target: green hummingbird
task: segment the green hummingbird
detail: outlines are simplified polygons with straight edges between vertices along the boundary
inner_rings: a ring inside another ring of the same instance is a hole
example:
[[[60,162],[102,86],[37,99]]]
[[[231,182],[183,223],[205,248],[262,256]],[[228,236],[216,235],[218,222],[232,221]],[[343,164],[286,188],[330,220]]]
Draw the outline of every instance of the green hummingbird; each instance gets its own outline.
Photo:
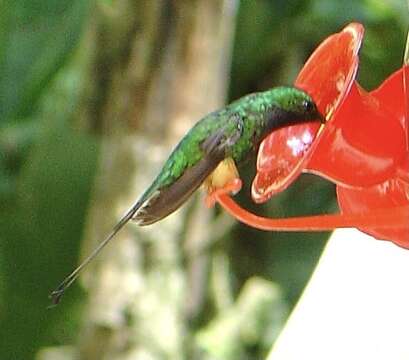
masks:
[[[249,94],[235,101],[223,108],[207,115],[195,124],[187,134],[181,140],[172,152],[156,178],[135,204],[122,217],[105,240],[67,277],[51,295],[53,304],[58,304],[63,293],[74,281],[80,272],[103,248],[130,219],[141,226],[152,224],[164,218],[179,208],[201,184],[205,183],[209,190],[225,185],[229,181],[238,177],[235,165],[241,164],[252,154],[256,152],[262,140],[273,131],[291,125],[313,121],[324,121],[324,117],[319,112],[316,105],[307,93],[294,87],[277,87],[267,91]]]

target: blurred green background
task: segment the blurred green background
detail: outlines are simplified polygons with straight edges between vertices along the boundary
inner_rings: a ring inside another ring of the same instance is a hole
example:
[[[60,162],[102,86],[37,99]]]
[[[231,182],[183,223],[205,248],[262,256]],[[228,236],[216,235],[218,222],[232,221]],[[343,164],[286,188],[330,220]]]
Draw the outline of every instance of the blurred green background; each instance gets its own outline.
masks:
[[[137,335],[128,333],[127,340],[105,353],[93,356],[90,352],[76,350],[82,346],[79,335],[87,331],[87,292],[78,284],[70,289],[59,308],[47,311],[49,293],[77,263],[99,167],[102,139],[116,130],[114,122],[107,124],[104,119],[110,91],[121,82],[114,75],[125,61],[131,68],[134,50],[145,36],[157,36],[156,27],[171,34],[155,43],[155,51],[142,63],[135,60],[135,67],[148,66],[153,77],[172,36],[189,36],[177,22],[185,17],[194,20],[195,11],[202,6],[201,1],[42,0],[38,1],[1,1],[0,23],[0,359],[9,360],[50,359],[153,359],[182,358],[259,359],[265,355],[306,283],[318,259],[328,234],[292,233],[265,233],[228,221],[222,238],[205,248],[204,257],[214,265],[203,273],[217,272],[218,263],[223,270],[217,275],[207,276],[200,294],[200,309],[181,319],[185,339],[176,352],[178,357],[138,340],[132,341]],[[359,81],[367,90],[375,87],[402,63],[408,20],[407,3],[403,0],[290,0],[220,1],[231,14],[231,63],[222,85],[228,88],[226,100],[221,94],[220,104],[248,93],[281,84],[291,84],[306,58],[323,39],[352,21],[363,22],[366,30],[360,61]],[[271,216],[284,216],[337,211],[333,185],[306,174],[286,192],[264,205],[256,206],[249,200],[248,191],[254,171],[254,161],[240,171],[247,187],[237,198],[247,207],[258,213]],[[243,287],[254,276],[258,277],[255,287],[266,290],[268,307],[251,309],[245,322],[256,321],[250,336],[233,335],[221,345],[217,341],[220,329],[227,332],[247,302]],[[210,282],[228,285],[231,305],[218,307]],[[126,125],[139,136],[152,131],[138,120],[137,124]],[[135,313],[124,311],[126,320],[121,326],[131,328],[139,321]],[[124,355],[132,346],[149,353],[149,357]],[[187,271],[188,255],[182,251],[178,268],[182,273]],[[143,82],[139,87],[128,89],[128,93],[144,91]],[[117,217],[117,213],[108,215],[109,228]],[[223,214],[217,210],[210,222],[219,220]],[[106,251],[116,252],[115,241]],[[117,49],[129,39],[124,52]],[[189,290],[182,296],[190,299]],[[150,236],[155,238],[154,224]],[[155,23],[152,13],[160,19]],[[139,95],[139,101],[148,101]]]

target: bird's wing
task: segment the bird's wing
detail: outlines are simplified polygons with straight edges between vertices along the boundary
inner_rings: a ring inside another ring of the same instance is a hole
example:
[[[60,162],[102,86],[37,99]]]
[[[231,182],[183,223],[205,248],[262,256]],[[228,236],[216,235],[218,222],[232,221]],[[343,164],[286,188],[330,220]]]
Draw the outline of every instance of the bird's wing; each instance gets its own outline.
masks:
[[[226,151],[228,147],[232,146],[239,140],[243,130],[243,122],[239,115],[234,114],[227,120],[226,124],[216,131],[202,142],[201,147],[204,156],[195,164],[186,169],[181,176],[170,185],[159,190],[146,200],[135,213],[132,219],[140,225],[148,225],[160,220],[177,210],[205,180],[226,156]]]
[[[235,113],[230,116],[230,117],[226,124],[215,132],[204,141],[201,145],[202,150],[206,155],[222,159],[218,161],[220,161],[225,158],[227,149],[235,144],[240,138],[243,132],[244,125],[242,117],[239,114]]]

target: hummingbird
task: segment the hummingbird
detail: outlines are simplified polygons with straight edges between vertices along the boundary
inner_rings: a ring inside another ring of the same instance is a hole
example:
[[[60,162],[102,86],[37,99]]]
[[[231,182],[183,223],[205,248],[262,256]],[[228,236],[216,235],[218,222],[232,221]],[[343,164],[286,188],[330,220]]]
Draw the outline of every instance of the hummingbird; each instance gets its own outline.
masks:
[[[103,249],[125,224],[131,220],[141,226],[150,225],[164,218],[175,211],[203,184],[209,192],[224,186],[238,178],[238,174],[236,166],[241,164],[257,151],[262,140],[270,133],[276,130],[288,126],[313,121],[325,121],[311,97],[306,92],[294,87],[277,87],[266,91],[249,94],[233,102],[221,109],[208,114],[196,123],[177,145],[168,158],[157,176],[148,188],[129,210],[124,215],[114,227],[112,231],[86,259],[52,292],[50,296],[54,305],[58,304],[64,292],[75,280],[83,268]]]

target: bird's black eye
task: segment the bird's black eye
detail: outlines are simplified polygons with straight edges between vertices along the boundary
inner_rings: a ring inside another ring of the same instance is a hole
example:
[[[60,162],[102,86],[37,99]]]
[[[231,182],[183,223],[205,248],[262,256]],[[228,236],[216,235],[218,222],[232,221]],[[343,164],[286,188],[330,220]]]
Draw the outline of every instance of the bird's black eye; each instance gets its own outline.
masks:
[[[314,109],[314,105],[311,101],[307,100],[304,100],[303,103],[303,108],[308,112]]]

